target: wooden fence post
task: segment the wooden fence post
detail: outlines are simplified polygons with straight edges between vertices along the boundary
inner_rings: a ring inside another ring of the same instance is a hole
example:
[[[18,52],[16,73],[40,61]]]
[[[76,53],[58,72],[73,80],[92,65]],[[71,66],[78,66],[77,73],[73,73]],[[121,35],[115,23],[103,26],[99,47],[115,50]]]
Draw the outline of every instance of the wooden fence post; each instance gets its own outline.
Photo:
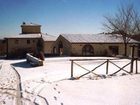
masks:
[[[134,61],[134,54],[136,45],[133,45],[129,47],[132,47],[131,52],[132,50],[131,58],[131,62],[130,73],[133,73],[133,69]]]
[[[73,78],[73,60],[71,60],[71,78]]]
[[[136,74],[138,74],[138,61],[137,63],[138,59],[136,57]]]
[[[107,59],[106,71],[106,76],[108,74],[108,70],[109,64],[109,59]]]

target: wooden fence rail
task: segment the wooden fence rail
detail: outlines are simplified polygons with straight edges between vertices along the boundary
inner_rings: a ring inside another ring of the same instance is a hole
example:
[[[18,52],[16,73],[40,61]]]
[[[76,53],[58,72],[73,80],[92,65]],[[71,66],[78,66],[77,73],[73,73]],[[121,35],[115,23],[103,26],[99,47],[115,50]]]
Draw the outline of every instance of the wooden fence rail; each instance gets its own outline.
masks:
[[[112,76],[116,74],[121,71],[123,71],[127,73],[128,74],[132,75],[134,66],[134,62],[136,62],[135,65],[135,70],[136,68],[135,72],[137,75],[138,71],[138,60],[136,57],[135,59],[131,59],[130,62],[129,62],[121,67],[113,62],[115,60],[121,60],[119,59],[73,59],[69,60],[71,61],[71,79],[75,79],[74,74],[74,66],[73,68],[74,64],[87,71],[87,72],[75,78],[78,79],[82,77],[91,73],[95,75],[100,77],[100,74],[95,73],[94,71],[98,68],[104,65],[105,63],[106,65],[106,75]],[[91,70],[88,69],[77,63],[76,61],[94,61],[92,60],[96,61],[100,61],[98,60],[102,61],[102,63],[98,65]],[[111,64],[118,68],[118,70],[110,74],[109,73],[109,65]],[[130,66],[130,73],[129,71],[124,69],[125,67],[129,66]]]

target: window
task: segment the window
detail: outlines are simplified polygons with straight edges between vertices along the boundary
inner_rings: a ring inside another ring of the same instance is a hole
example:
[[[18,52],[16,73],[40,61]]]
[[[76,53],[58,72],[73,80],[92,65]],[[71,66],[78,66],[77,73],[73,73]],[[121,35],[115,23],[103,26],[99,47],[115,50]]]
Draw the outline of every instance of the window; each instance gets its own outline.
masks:
[[[4,40],[1,42],[4,44],[7,42]]]
[[[30,44],[30,40],[27,40],[27,44]]]
[[[35,43],[35,40],[33,40],[33,43]]]
[[[109,46],[109,50],[111,51],[112,55],[118,55],[119,54],[118,51],[119,47],[117,46]]]
[[[15,44],[19,44],[19,40],[17,38],[15,41]]]

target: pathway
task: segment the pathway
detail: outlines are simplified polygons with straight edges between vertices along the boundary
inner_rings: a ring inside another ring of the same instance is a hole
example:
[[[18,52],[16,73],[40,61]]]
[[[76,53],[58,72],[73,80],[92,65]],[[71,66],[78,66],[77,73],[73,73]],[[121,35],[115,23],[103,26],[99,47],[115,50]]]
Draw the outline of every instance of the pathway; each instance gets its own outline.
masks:
[[[21,103],[20,96],[21,96],[19,84],[20,84],[19,76],[11,66],[10,64],[3,62],[1,62],[0,75],[0,82],[1,80],[0,85],[0,105],[6,104],[7,105],[21,105]]]

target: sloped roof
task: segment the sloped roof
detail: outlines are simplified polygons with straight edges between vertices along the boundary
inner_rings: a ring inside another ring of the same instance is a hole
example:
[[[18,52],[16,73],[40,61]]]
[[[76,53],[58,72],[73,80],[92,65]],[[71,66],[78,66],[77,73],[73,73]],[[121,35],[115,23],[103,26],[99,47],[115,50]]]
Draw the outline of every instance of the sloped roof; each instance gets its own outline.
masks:
[[[57,37],[58,36],[56,36],[45,34],[41,33],[43,34],[21,34],[12,36],[8,36],[4,38],[13,39],[19,39],[32,38],[43,38],[44,41],[56,41]]]
[[[18,35],[8,36],[4,38],[12,39],[19,38],[19,39],[30,38],[41,38],[42,35],[40,34],[20,34]]]
[[[50,35],[46,34],[42,34],[42,37],[44,41],[56,41],[57,37],[57,36]]]
[[[107,34],[61,34],[61,36],[62,36],[66,39],[71,43],[123,43],[124,42],[121,36],[116,34],[117,35]],[[132,39],[128,42],[131,43],[139,43],[139,42]]]

